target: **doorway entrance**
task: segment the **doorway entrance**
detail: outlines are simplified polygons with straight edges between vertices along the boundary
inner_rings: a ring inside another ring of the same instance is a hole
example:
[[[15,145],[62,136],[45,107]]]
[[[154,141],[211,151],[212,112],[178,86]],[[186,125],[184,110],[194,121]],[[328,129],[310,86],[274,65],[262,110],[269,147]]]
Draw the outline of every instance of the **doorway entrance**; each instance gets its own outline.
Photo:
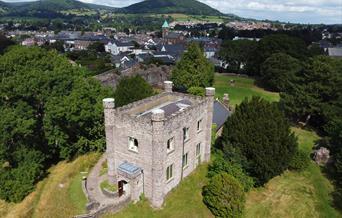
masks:
[[[125,189],[124,191],[124,186],[128,183],[124,180],[122,180],[118,182],[118,189],[119,197],[121,197],[124,193]]]

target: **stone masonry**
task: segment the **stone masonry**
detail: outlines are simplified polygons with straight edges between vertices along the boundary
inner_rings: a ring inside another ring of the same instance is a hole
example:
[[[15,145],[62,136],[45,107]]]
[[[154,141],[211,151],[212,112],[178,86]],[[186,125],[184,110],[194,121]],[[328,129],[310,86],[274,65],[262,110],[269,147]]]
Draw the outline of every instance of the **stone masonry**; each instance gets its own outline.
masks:
[[[115,108],[114,99],[104,99],[105,126],[107,147],[106,151],[108,167],[108,175],[110,182],[115,183],[125,181],[125,192],[130,192],[132,200],[137,201],[142,193],[149,199],[153,207],[160,208],[164,201],[166,194],[180,183],[182,179],[189,175],[201,162],[206,162],[210,160],[211,140],[211,134],[215,88],[206,88],[206,97],[201,97],[172,92],[172,82],[166,81],[164,84],[164,92],[158,95],[147,98],[133,103],[120,108]],[[123,173],[122,165],[129,166],[135,170],[133,174]]]

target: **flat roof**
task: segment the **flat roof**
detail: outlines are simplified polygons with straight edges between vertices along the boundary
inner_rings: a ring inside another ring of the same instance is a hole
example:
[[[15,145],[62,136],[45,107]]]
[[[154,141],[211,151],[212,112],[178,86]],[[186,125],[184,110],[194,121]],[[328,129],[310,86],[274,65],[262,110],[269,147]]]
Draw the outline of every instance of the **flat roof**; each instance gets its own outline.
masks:
[[[149,117],[152,115],[152,111],[158,109],[160,109],[164,111],[165,117],[173,116],[175,113],[180,112],[189,107],[192,106],[192,102],[191,101],[186,99],[181,99],[183,100],[179,100],[166,102],[150,109],[141,113],[138,113],[137,116],[139,117],[143,116],[144,117]]]

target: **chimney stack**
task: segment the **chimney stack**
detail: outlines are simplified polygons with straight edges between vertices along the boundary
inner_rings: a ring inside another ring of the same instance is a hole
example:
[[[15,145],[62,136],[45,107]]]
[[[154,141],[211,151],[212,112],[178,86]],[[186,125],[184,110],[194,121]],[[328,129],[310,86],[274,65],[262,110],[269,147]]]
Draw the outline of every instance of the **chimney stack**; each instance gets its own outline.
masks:
[[[173,83],[172,81],[164,81],[164,91],[168,93],[172,93]]]
[[[223,103],[228,109],[229,107],[230,99],[229,98],[229,94],[228,93],[224,93],[223,99]]]

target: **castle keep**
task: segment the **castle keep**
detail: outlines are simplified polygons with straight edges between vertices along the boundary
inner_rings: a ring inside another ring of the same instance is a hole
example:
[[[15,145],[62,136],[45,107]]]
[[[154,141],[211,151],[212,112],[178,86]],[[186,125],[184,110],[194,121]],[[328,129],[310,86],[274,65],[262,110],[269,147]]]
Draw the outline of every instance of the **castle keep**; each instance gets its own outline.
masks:
[[[164,92],[158,95],[115,109],[115,104],[114,99],[104,99],[105,126],[107,147],[106,151],[108,167],[108,176],[111,183],[118,183],[120,193],[124,192],[130,194],[132,200],[137,201],[142,193],[148,198],[154,207],[161,207],[165,196],[170,190],[176,186],[197,167],[200,163],[209,161],[210,157],[211,132],[213,115],[213,109],[215,90],[214,88],[206,88],[206,97],[201,97],[172,92],[172,82],[166,81],[164,84]]]

